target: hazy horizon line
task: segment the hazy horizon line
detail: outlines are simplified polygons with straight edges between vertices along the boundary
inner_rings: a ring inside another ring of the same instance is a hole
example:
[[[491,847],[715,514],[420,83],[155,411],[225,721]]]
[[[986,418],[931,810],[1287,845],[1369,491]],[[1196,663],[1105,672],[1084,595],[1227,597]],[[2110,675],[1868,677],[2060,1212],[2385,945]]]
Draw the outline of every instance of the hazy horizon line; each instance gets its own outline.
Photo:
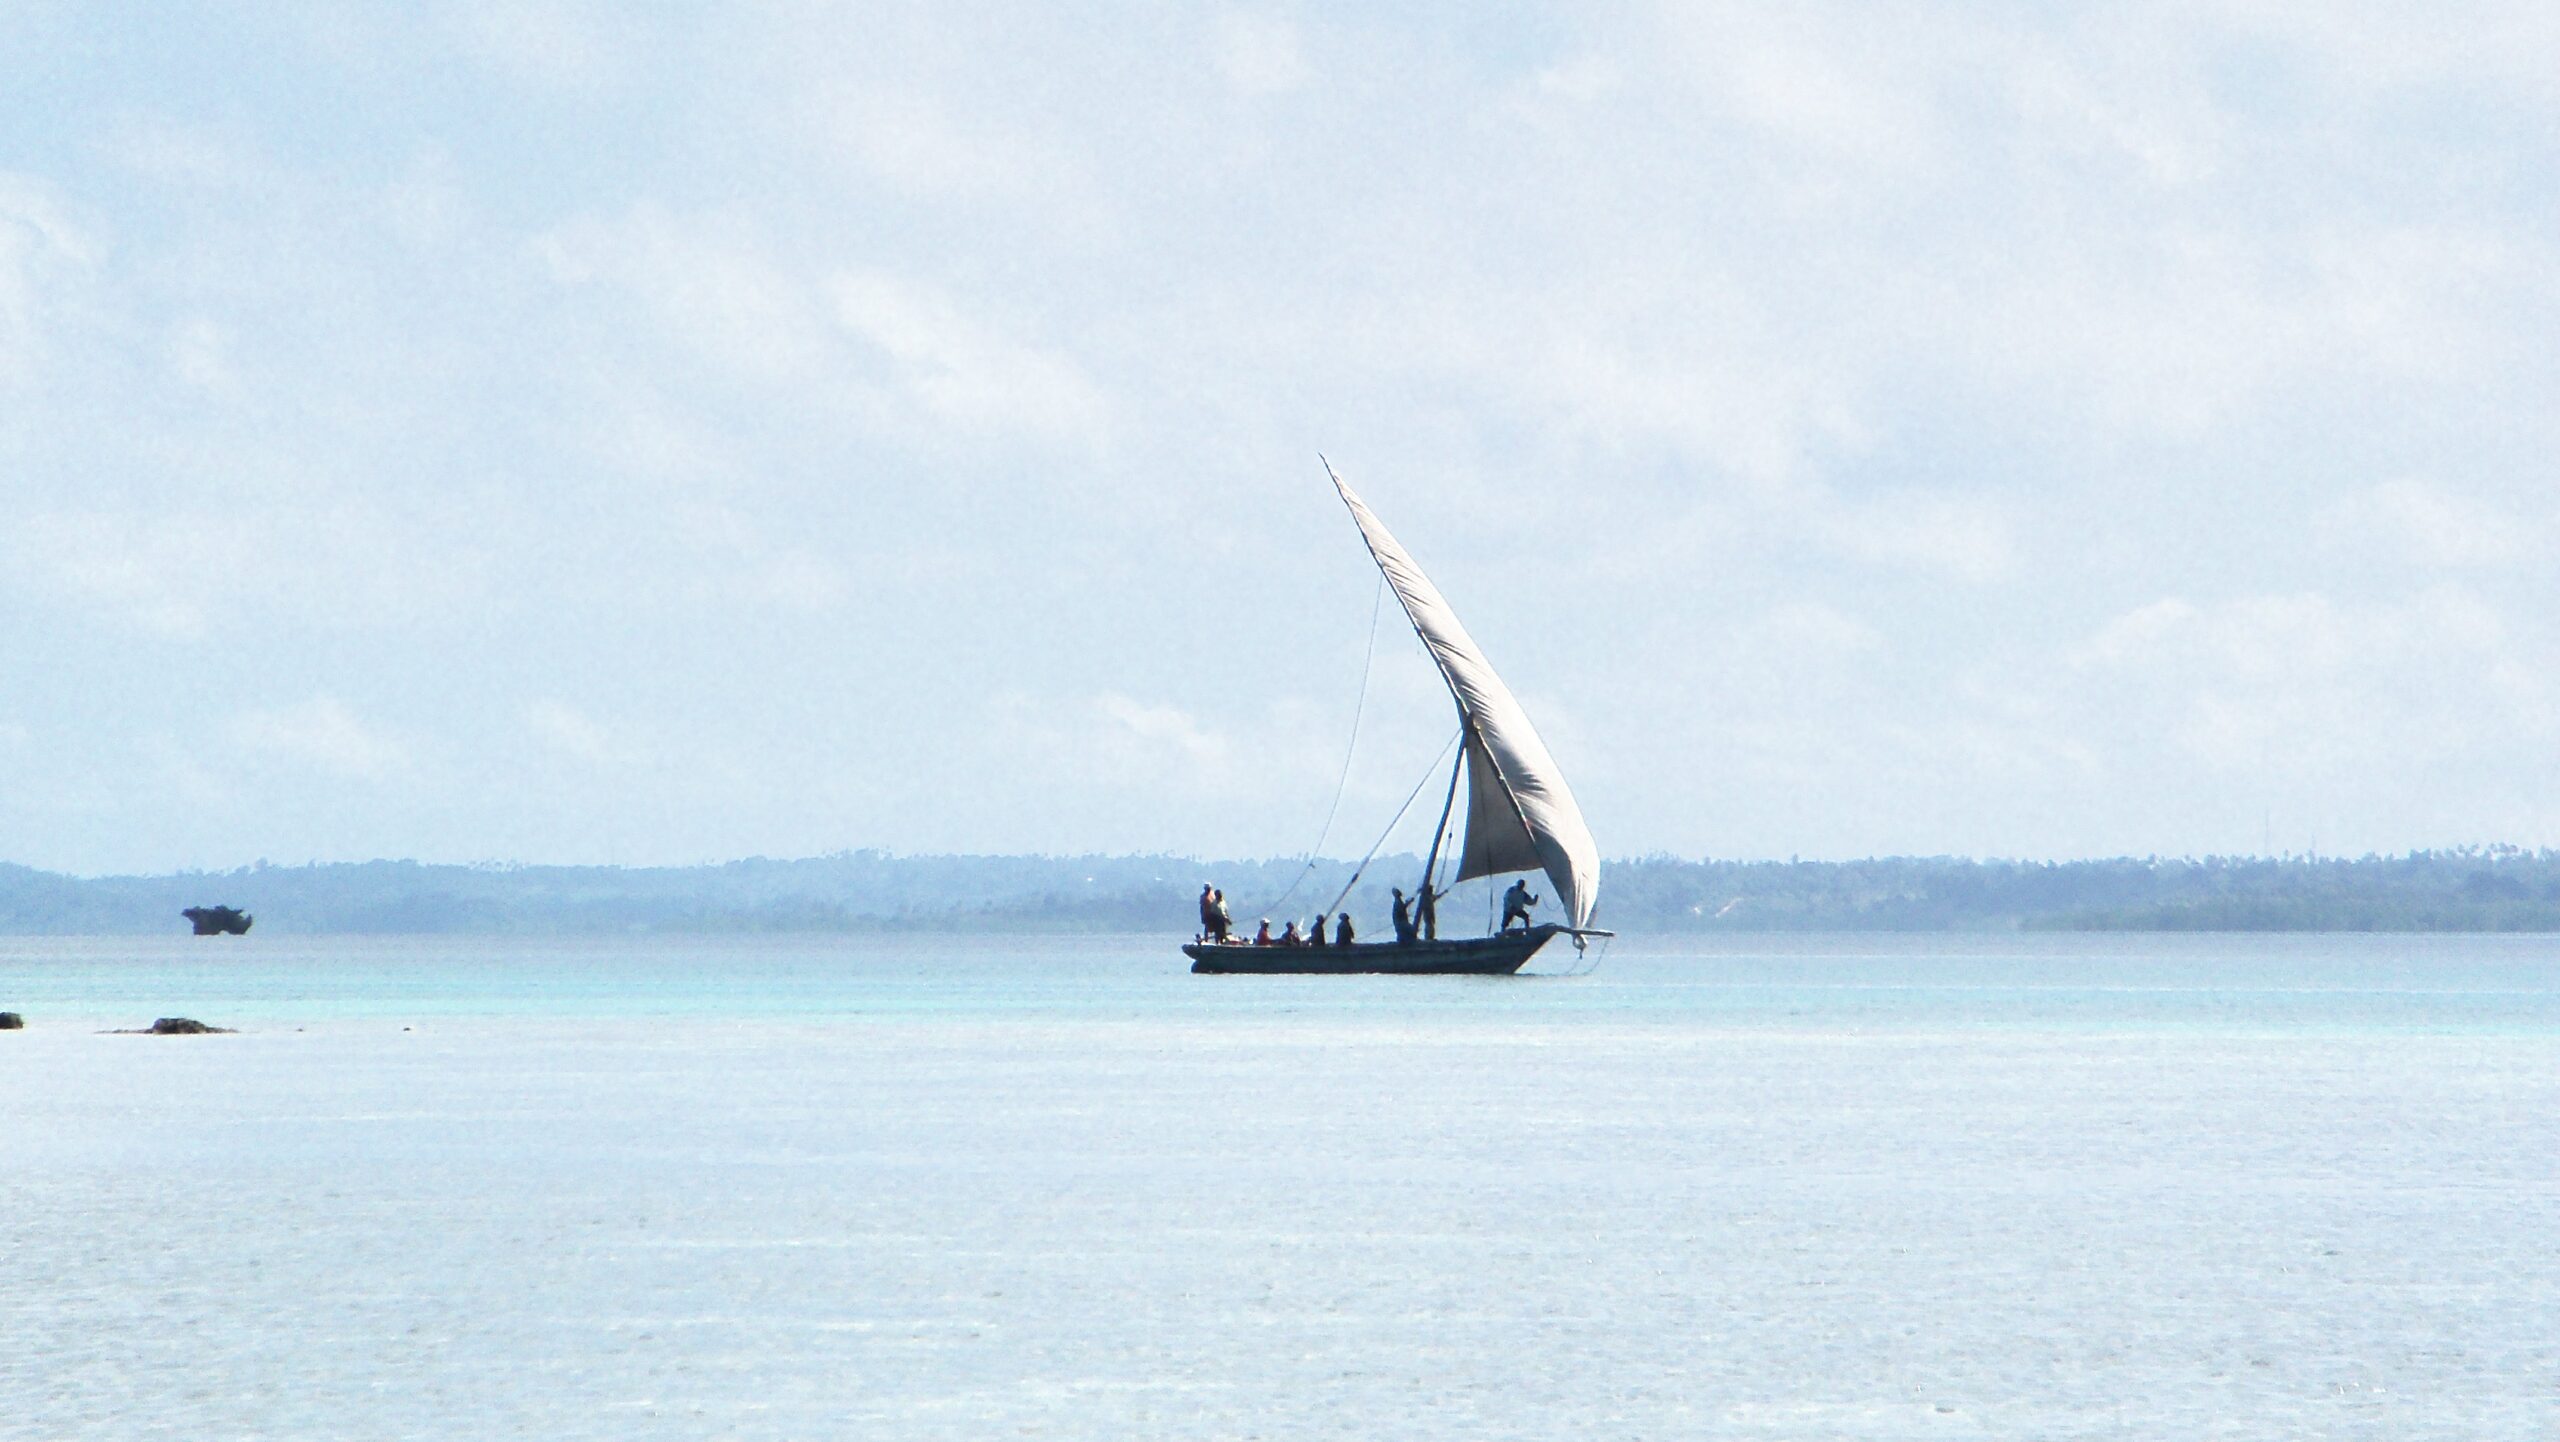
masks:
[[[312,870],[387,865],[486,872],[545,870],[627,872],[711,871],[753,864],[791,865],[858,859],[904,862],[963,861],[1026,862],[1169,862],[1196,868],[1374,864],[1378,859],[1415,858],[1411,851],[1390,852],[1368,859],[1329,855],[1207,856],[1166,852],[904,851],[881,847],[858,847],[796,856],[753,854],[714,860],[649,862],[547,861],[514,859],[440,860],[386,856],[368,858],[280,862],[264,857],[232,866],[78,872],[0,858],[0,866],[82,882],[254,874],[270,870]],[[2318,851],[2131,853],[2061,857],[1902,852],[1841,856],[1714,856],[1656,852],[1602,858],[1602,866],[1658,865],[1823,866],[1926,862],[1987,866],[2092,866],[2113,864],[2358,863],[2452,856],[2547,858],[2560,855],[2560,848],[2526,846],[2505,842],[2471,842],[2349,854]]]

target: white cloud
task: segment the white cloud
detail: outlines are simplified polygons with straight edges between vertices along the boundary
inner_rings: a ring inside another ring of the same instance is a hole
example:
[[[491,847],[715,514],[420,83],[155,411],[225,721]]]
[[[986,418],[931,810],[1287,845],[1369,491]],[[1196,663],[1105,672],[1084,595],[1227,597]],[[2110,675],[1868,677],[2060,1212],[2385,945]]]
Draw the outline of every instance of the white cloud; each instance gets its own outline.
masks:
[[[1763,10],[1664,5],[1652,12],[1658,30],[1641,38],[1651,51],[1645,58],[1676,87],[1699,98],[1711,113],[1756,132],[1782,150],[1780,192],[1791,200],[1836,203],[1854,183],[1905,185],[1936,169],[1942,144],[1939,113],[1927,90],[1946,37],[1892,17],[1863,11],[1854,24],[1818,6]]]
[[[753,593],[777,605],[812,613],[828,613],[839,609],[852,593],[852,585],[842,564],[802,549],[785,549],[768,554],[753,574]]]
[[[823,275],[782,258],[715,217],[681,217],[645,206],[621,221],[581,220],[541,236],[534,248],[555,279],[568,286],[602,285],[641,299],[681,350],[739,376],[775,385],[795,404],[830,409],[891,435],[1012,436],[1091,446],[1108,434],[1110,405],[1100,388],[1066,355],[1025,338],[927,281],[872,267],[839,268]],[[675,422],[653,419],[639,427],[646,449],[661,450],[683,433]]]
[[[536,238],[533,251],[558,281],[571,286],[602,284],[637,297],[668,328],[684,351],[739,374],[758,379],[807,381],[819,374],[829,352],[820,302],[805,278],[728,225],[711,218],[676,216],[654,205],[643,205],[618,222],[583,218]]]
[[[650,759],[647,749],[626,741],[582,711],[558,699],[543,699],[526,706],[524,722],[536,739],[550,750],[592,767],[618,768],[644,764]]]
[[[2201,87],[2177,62],[2161,63],[2159,36],[2142,33],[2138,19],[2090,12],[2081,19],[2098,38],[2092,46],[2028,42],[2006,47],[1997,78],[2032,144],[2090,165],[2126,167],[2153,187],[2172,188],[2210,182],[2222,165],[2230,128]]]
[[[520,82],[549,89],[593,91],[619,80],[626,68],[626,57],[616,39],[641,21],[643,13],[627,7],[602,7],[577,0],[470,0],[451,9],[448,16],[464,54]]]
[[[2221,774],[2319,778],[2352,787],[2365,767],[2396,776],[2458,760],[2466,766],[2482,759],[2481,747],[2542,743],[2560,727],[2543,658],[2498,610],[2467,590],[2437,587],[2405,599],[2343,603],[2319,593],[2253,595],[2202,607],[2173,597],[2118,617],[2072,654],[2079,667],[2111,683],[2092,697],[2114,712],[2112,727],[2156,725],[2190,757]]]
[[[680,504],[674,512],[689,549],[703,557],[706,592],[721,599],[742,598],[755,604],[817,614],[836,612],[852,597],[855,587],[845,565],[801,546],[777,542],[752,517],[730,504]]]
[[[1997,580],[2010,570],[2014,551],[2011,521],[1991,499],[1944,491],[1890,490],[1849,502],[1836,502],[1816,512],[1815,529],[1826,541],[1859,558],[1921,567],[1973,583]]]
[[[2148,603],[2113,619],[2084,642],[2072,648],[2066,657],[2074,667],[2114,665],[2153,652],[2197,619],[2197,608],[2182,598],[2170,597]]]
[[[1227,740],[1206,730],[1192,714],[1171,705],[1142,703],[1124,695],[1108,693],[1095,698],[1092,704],[1097,715],[1132,738],[1205,772],[1225,767],[1231,752]]]
[[[2497,567],[2550,553],[2549,522],[2518,517],[2450,489],[2418,480],[2400,479],[2367,488],[2329,506],[2315,518],[2315,533],[2328,544],[2356,555],[2377,556],[2437,569]]]
[[[2395,100],[2409,90],[2452,83],[2493,91],[2544,110],[2560,109],[2560,89],[2554,89],[2547,57],[2560,51],[2560,14],[2537,3],[2475,3],[2454,11],[2419,10],[2381,0],[2346,0],[2309,9],[2276,0],[2216,0],[2200,12],[2213,23],[2312,63],[2333,93],[2370,106]]]
[[[1822,601],[1799,600],[1782,603],[1738,620],[1710,639],[1701,659],[1719,711],[1732,718],[1730,723],[1767,741],[1804,745],[1818,751],[1836,744],[1836,731],[1807,729],[1798,718],[1808,708],[1834,714],[1862,710],[1876,693],[1884,649],[1884,636],[1863,619]]]
[[[1801,601],[1783,605],[1766,614],[1756,629],[1793,654],[1829,657],[1853,657],[1876,650],[1883,642],[1879,632],[1863,620],[1821,602]]]
[[[1534,75],[1531,88],[1534,96],[1543,99],[1550,98],[1574,105],[1586,105],[1607,98],[1625,82],[1625,71],[1612,58],[1595,52],[1584,52],[1543,68]],[[1533,118],[1542,113],[1541,106],[1526,104],[1523,112]]]
[[[1298,89],[1306,83],[1310,73],[1296,26],[1275,17],[1230,11],[1219,16],[1214,25],[1212,51],[1219,72],[1230,86],[1248,96],[1270,96]]]
[[[374,629],[435,620],[485,593],[486,559],[467,544],[481,518],[458,498],[440,491],[395,511],[393,498],[354,495],[325,478],[238,482],[155,505],[149,496],[121,505],[33,509],[0,532],[0,585],[37,601],[104,615],[122,626],[165,637],[191,640],[252,623],[298,630]]]
[[[389,232],[413,248],[432,251],[450,245],[467,234],[475,218],[467,181],[449,151],[432,145],[413,157],[404,173],[380,187],[376,201]]]
[[[594,402],[570,417],[578,447],[615,474],[647,478],[679,487],[694,481],[734,478],[746,472],[739,437],[727,435],[688,412],[678,399],[634,383],[608,387]]]
[[[168,187],[172,192],[244,192],[266,188],[279,178],[274,162],[250,139],[234,129],[207,123],[191,123],[152,111],[128,111],[119,115],[103,142],[103,150],[137,179]]]
[[[75,222],[52,188],[34,177],[0,170],[0,385],[26,381],[37,370],[48,341],[48,329],[58,309],[61,295],[76,274],[98,266],[103,248],[85,227]]]
[[[230,357],[230,343],[222,326],[208,317],[196,316],[179,323],[172,331],[168,345],[171,369],[185,384],[203,390],[237,394],[240,384]]]
[[[1963,346],[1964,362],[2012,390],[2045,394],[2116,432],[2194,441],[2256,416],[2270,394],[2343,379],[2371,382],[2454,381],[2478,374],[2491,359],[2475,318],[2481,266],[2499,263],[2462,237],[2387,229],[2280,235],[2180,220],[2146,230],[2026,249],[1973,289],[1962,306],[1934,322]]]
[[[213,611],[236,596],[252,577],[247,560],[260,543],[253,527],[243,518],[220,516],[145,516],[99,510],[36,512],[8,529],[0,547],[14,553],[11,579],[36,594],[66,592],[86,604],[103,606],[126,624],[166,636],[192,638],[204,634]]]
[[[1537,338],[1503,379],[1505,389],[1533,412],[1610,448],[1646,449],[1661,445],[1704,460],[1764,491],[1785,490],[1815,471],[1817,457],[1855,432],[1835,383],[1802,373],[1790,362],[1765,363],[1738,347],[1729,353],[1699,353],[1684,343],[1644,342],[1622,328],[1584,315],[1565,321],[1556,332]],[[1747,333],[1751,322],[1738,316],[1734,330]]]
[[[285,707],[249,710],[234,717],[227,731],[232,742],[242,750],[267,761],[312,766],[346,780],[382,781],[408,769],[413,759],[408,745],[357,717],[341,700],[326,695]]]
[[[812,107],[818,129],[866,175],[912,195],[976,202],[1018,203],[1041,200],[1078,186],[1078,165],[1056,134],[1024,130],[997,118],[984,105],[957,109],[929,92],[898,84],[864,81],[828,90]]]
[[[994,702],[995,736],[1018,776],[1042,778],[1042,789],[1057,802],[1077,808],[1107,838],[1091,844],[1146,850],[1151,834],[1209,850],[1238,807],[1259,807],[1255,825],[1290,827],[1292,848],[1308,845],[1313,830],[1341,772],[1349,697],[1338,698],[1340,714],[1281,688],[1238,714],[1106,691],[1050,700],[1015,691]],[[1392,780],[1397,796],[1413,779],[1406,774]],[[1394,804],[1390,797],[1376,819],[1381,823]]]
[[[1021,340],[971,313],[932,287],[881,271],[840,272],[828,286],[837,317],[845,329],[890,360],[898,390],[911,403],[956,426],[1029,432],[1075,444],[1096,444],[1108,433],[1109,405],[1102,392],[1068,357]]]

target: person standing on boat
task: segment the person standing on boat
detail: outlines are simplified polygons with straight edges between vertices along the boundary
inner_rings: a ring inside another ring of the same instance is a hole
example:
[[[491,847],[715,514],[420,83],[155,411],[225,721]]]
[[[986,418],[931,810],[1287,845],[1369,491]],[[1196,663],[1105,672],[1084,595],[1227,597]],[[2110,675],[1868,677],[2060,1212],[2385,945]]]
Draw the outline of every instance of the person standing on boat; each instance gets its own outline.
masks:
[[[1410,904],[1400,888],[1393,888],[1392,924],[1398,945],[1412,945],[1416,938],[1416,928],[1410,912]]]
[[[1337,948],[1348,948],[1353,945],[1355,933],[1349,913],[1345,912],[1339,915],[1333,944]]]
[[[1220,893],[1209,884],[1204,883],[1199,902],[1202,939],[1224,943],[1228,940],[1229,924],[1226,919]]]
[[[1427,878],[1419,890],[1415,906],[1415,916],[1424,941],[1436,941],[1436,902],[1449,893],[1445,888],[1435,889]]]
[[[1532,925],[1528,909],[1540,903],[1541,898],[1529,892],[1524,879],[1515,881],[1504,894],[1502,921],[1499,929],[1507,931],[1515,917],[1525,929]]]

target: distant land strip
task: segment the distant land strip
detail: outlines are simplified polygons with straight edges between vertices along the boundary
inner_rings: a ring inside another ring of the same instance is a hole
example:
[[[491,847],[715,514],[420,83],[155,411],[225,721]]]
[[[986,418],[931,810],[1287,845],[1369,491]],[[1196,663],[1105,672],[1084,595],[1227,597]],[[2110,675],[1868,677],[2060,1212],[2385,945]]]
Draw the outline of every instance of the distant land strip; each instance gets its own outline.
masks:
[[[752,859],[692,867],[445,865],[402,861],[247,867],[229,871],[81,878],[0,863],[0,934],[115,935],[185,932],[182,908],[229,904],[256,915],[256,934],[568,934],[829,931],[1190,932],[1199,885],[1218,883],[1240,922],[1310,916],[1340,893],[1351,867],[1336,860],[1205,861],[1180,857],[902,855],[866,850],[795,860]],[[1605,865],[1598,923],[1626,932],[1949,931],[2560,932],[2560,851],[2489,845],[2353,858],[2152,857],[2060,862],[1901,857],[1839,862],[1630,858]],[[1389,856],[1372,863],[1345,904],[1366,931],[1384,932],[1391,884],[1411,885],[1419,860]],[[1443,925],[1465,930],[1491,904],[1481,884],[1443,905]]]

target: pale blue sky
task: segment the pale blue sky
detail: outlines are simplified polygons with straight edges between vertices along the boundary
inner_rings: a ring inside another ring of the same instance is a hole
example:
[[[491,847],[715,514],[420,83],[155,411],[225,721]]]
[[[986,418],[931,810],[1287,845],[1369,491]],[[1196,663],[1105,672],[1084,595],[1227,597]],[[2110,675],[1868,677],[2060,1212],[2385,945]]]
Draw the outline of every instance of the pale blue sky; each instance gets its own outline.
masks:
[[[0,859],[81,872],[371,857],[654,863],[839,849],[1294,853],[1312,842],[1341,761],[1375,589],[1314,456],[1326,451],[1431,571],[1538,718],[1609,855],[2095,854],[2560,842],[2560,359],[2560,13],[2545,5],[1718,6],[1159,6],[0,4]],[[1336,850],[1364,845],[1447,733],[1437,681],[1391,616]]]

